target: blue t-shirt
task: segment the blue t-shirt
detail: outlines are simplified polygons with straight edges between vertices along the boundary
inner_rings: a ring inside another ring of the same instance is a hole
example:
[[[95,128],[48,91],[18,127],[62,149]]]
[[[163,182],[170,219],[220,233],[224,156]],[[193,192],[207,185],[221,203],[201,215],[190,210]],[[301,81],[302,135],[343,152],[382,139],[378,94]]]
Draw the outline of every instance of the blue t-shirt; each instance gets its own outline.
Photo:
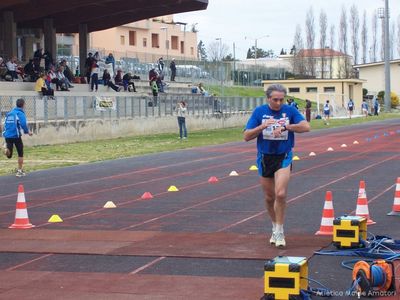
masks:
[[[368,110],[368,104],[365,102],[363,102],[362,105],[362,109]]]
[[[279,111],[275,111],[270,108],[269,105],[263,105],[257,107],[253,112],[246,126],[246,130],[253,129],[260,125],[268,119],[273,119],[277,122],[261,132],[257,138],[257,143],[258,155],[265,154],[280,154],[289,153],[294,146],[294,133],[290,131],[284,131],[281,137],[275,138],[272,135],[272,131],[277,127],[290,124],[297,124],[306,119],[301,114],[298,110],[291,106],[283,105]]]

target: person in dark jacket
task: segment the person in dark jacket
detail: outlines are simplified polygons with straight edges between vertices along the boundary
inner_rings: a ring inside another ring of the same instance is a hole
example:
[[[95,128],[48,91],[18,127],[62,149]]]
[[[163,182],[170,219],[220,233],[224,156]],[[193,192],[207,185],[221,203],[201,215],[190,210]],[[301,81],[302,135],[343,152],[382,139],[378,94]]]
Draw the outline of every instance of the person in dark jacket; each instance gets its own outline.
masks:
[[[172,59],[171,64],[170,62],[171,78],[170,80],[172,81],[175,81],[176,73],[176,66],[175,59]]]
[[[47,50],[43,53],[43,57],[45,61],[45,69],[47,72],[50,68],[50,66],[54,64],[53,58],[51,53]]]
[[[136,88],[134,83],[133,80],[131,73],[129,73],[129,72],[125,74],[122,79],[123,81],[124,90],[127,91],[129,86],[130,86],[129,91],[134,90],[132,91],[136,92]]]
[[[85,61],[85,65],[86,73],[87,83],[90,84],[91,73],[93,64],[94,64],[95,60],[92,53],[88,53],[88,56]]]
[[[106,68],[103,73],[103,77],[102,78],[104,85],[105,86],[107,86],[111,88],[115,91],[118,92],[120,91],[122,87],[119,87],[114,84],[111,80],[111,75]]]
[[[33,59],[30,59],[28,63],[24,66],[24,71],[27,76],[29,76],[29,81],[31,82],[35,82],[39,77],[39,73],[36,71]]]
[[[11,159],[13,154],[13,148],[15,144],[18,155],[18,167],[16,175],[17,177],[21,177],[26,175],[23,169],[23,150],[22,133],[32,136],[32,132],[29,130],[24,110],[25,104],[25,99],[18,99],[16,102],[16,107],[6,115],[4,125],[3,137],[4,137],[6,142],[3,151],[7,158]]]

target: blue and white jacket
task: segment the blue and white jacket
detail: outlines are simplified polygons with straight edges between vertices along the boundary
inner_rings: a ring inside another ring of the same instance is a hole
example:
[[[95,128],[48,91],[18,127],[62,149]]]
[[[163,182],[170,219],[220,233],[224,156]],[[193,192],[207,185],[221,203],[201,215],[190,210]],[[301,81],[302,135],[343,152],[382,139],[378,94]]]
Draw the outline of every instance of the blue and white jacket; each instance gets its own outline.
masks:
[[[6,115],[4,124],[3,137],[6,138],[17,138],[21,137],[21,130],[23,130],[23,133],[28,134],[29,130],[27,124],[27,120],[25,114],[25,112],[20,108],[16,107]]]

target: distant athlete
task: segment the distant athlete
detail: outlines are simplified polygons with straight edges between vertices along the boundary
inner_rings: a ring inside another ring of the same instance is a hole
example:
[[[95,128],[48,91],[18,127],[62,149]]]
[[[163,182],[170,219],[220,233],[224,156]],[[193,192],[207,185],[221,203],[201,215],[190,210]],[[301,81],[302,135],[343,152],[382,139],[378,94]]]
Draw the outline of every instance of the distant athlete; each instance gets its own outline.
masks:
[[[330,115],[330,107],[329,100],[326,100],[326,103],[325,103],[323,108],[324,112],[324,116],[325,124],[328,125],[329,125]]]
[[[363,115],[365,115],[365,117],[368,117],[368,111],[369,109],[368,104],[364,98],[361,106]]]
[[[266,206],[270,217],[272,221],[272,235],[269,242],[277,247],[285,247],[286,243],[284,233],[284,221],[287,190],[290,177],[292,158],[292,149],[294,146],[294,133],[308,132],[311,127],[298,110],[291,106],[284,104],[286,94],[286,90],[281,84],[275,84],[268,87],[266,92],[267,98],[267,104],[259,106],[255,109],[246,126],[244,133],[244,139],[247,141],[257,138],[257,163],[259,171],[261,185],[265,196]]]
[[[354,107],[354,103],[352,99],[350,99],[347,106],[349,113],[350,120],[352,118]]]
[[[23,169],[23,144],[21,136],[22,136],[21,130],[26,134],[32,136],[32,132],[28,129],[27,122],[24,110],[25,104],[25,99],[18,99],[16,102],[16,107],[6,115],[4,125],[3,137],[5,138],[5,143],[3,151],[7,158],[11,159],[13,154],[13,150],[14,144],[18,154],[18,167],[16,175],[17,177],[21,177],[26,175]]]

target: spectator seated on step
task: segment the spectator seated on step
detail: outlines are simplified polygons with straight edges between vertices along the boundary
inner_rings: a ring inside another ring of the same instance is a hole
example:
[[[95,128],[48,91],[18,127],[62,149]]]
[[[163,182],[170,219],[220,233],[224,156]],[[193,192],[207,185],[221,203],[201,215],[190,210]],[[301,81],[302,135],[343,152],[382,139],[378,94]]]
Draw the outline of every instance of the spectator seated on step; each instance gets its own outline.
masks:
[[[204,96],[209,96],[209,93],[208,92],[204,87],[202,83],[199,83],[198,88],[199,93]]]
[[[118,92],[123,88],[120,86],[116,86],[111,80],[111,75],[106,68],[103,73],[102,79],[104,86],[106,86],[113,89],[114,91]]]
[[[132,74],[129,72],[125,74],[122,79],[123,81],[123,83],[124,91],[135,92],[136,92],[136,88],[134,83]]]
[[[117,73],[114,79],[115,84],[118,86],[123,86],[123,79],[122,70],[117,70]]]
[[[17,72],[18,68],[17,59],[16,57],[12,57],[6,64],[7,71],[6,77],[6,80],[11,81],[14,81],[18,79],[18,75]],[[7,76],[8,74],[11,78],[11,80],[9,79],[7,79],[8,77]]]
[[[47,81],[48,76],[44,73],[41,73],[35,84],[35,91],[42,94],[43,96],[47,96],[54,97],[54,91],[51,87],[50,84],[51,83]]]
[[[0,57],[0,80],[3,80],[4,79],[6,74],[7,74],[7,69],[4,61],[2,57]]]
[[[72,86],[68,80],[65,76],[64,74],[64,70],[62,66],[59,66],[57,70],[57,78],[59,82],[59,84],[61,91],[69,91],[69,88],[72,87]]]
[[[36,81],[39,77],[39,70],[35,67],[33,59],[30,59],[28,63],[24,66],[24,70],[26,77],[26,81],[32,82],[36,82]]]
[[[75,78],[74,79],[74,75],[73,73],[67,64],[67,62],[64,58],[60,63],[60,67],[61,65],[64,69],[64,76],[68,79],[70,83],[74,82]]]
[[[55,85],[57,91],[61,89],[61,85],[60,81],[57,76],[57,72],[55,71],[55,67],[53,66],[51,66],[49,71],[47,75],[48,75],[48,81],[51,84]]]

